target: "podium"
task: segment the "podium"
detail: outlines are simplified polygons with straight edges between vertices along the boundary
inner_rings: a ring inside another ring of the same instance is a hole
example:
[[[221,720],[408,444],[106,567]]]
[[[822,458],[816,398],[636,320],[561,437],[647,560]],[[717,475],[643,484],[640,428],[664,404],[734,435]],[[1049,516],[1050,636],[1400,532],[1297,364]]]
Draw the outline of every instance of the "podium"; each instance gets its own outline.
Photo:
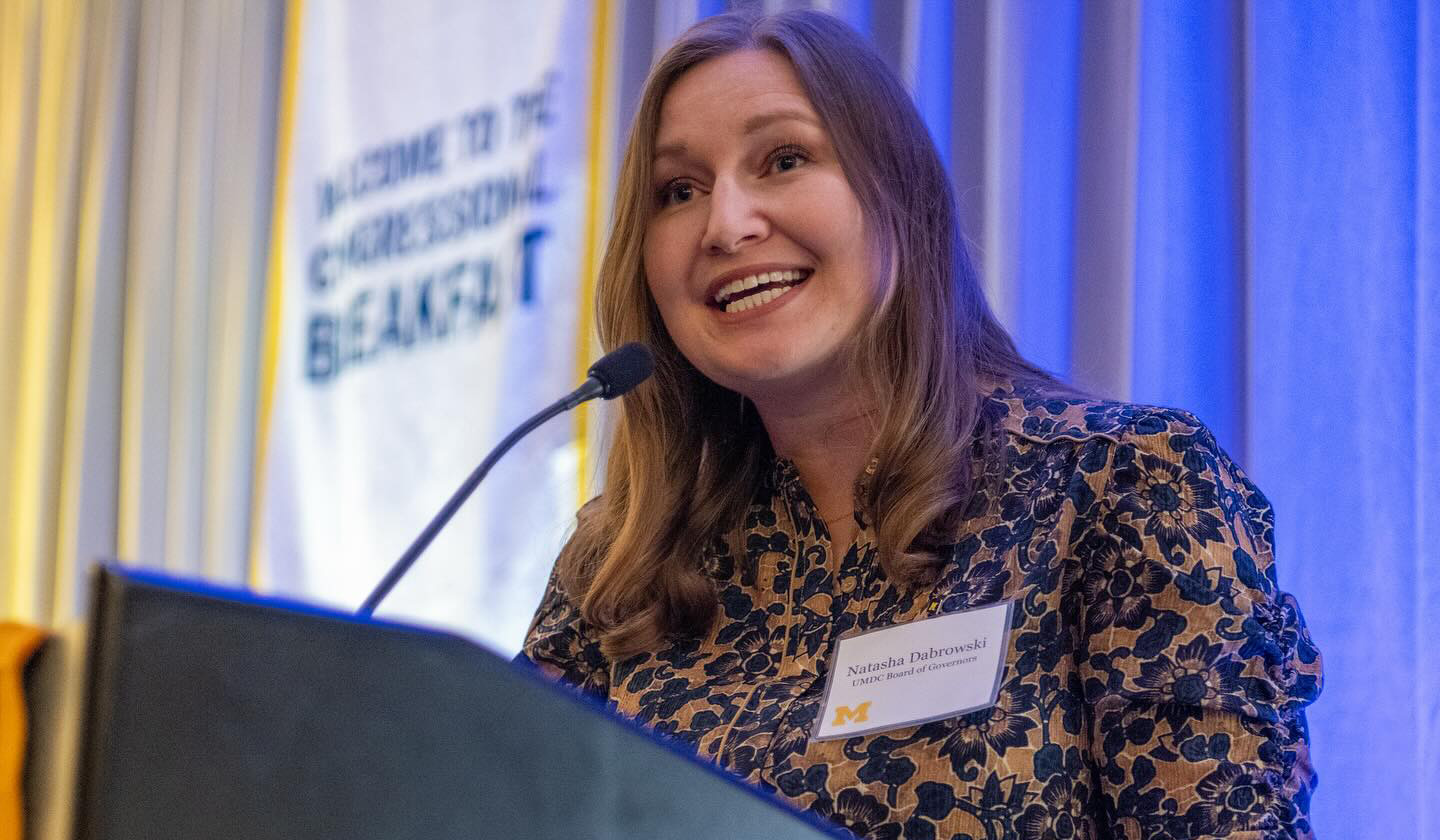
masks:
[[[688,839],[851,837],[797,812],[583,697],[456,636],[336,613],[105,567],[98,574],[90,626],[87,687],[73,827],[78,840],[254,840],[316,838],[367,840],[681,838]]]

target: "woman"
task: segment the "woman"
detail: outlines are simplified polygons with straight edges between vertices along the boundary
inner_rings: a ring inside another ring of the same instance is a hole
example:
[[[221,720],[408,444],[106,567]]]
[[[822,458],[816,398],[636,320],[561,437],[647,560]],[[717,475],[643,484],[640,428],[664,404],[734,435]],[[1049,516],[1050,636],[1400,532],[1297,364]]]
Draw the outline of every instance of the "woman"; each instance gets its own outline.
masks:
[[[695,26],[658,62],[644,91],[623,166],[614,227],[599,281],[599,329],[605,346],[642,340],[657,352],[657,376],[623,400],[602,495],[584,508],[523,647],[526,658],[759,785],[868,837],[1307,837],[1311,773],[1302,708],[1318,694],[1320,663],[1293,600],[1274,587],[1270,507],[1195,418],[1183,412],[1082,399],[1022,359],[988,310],[961,241],[949,182],[921,120],[892,72],[850,29],[821,13],[793,12],[766,18],[726,15]],[[898,627],[1012,601],[998,693],[980,710],[861,736],[823,740],[820,710],[835,652],[854,634]]]

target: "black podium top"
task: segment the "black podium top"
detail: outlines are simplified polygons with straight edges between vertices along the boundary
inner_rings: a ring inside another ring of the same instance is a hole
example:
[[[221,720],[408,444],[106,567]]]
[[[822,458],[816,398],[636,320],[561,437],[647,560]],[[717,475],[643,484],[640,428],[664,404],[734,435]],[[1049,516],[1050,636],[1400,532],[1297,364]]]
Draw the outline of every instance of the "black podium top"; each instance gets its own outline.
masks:
[[[807,819],[657,736],[459,637],[106,568],[98,573],[92,623],[87,715],[76,825],[81,840],[344,838],[348,840],[474,838],[681,838],[685,839],[850,837]]]

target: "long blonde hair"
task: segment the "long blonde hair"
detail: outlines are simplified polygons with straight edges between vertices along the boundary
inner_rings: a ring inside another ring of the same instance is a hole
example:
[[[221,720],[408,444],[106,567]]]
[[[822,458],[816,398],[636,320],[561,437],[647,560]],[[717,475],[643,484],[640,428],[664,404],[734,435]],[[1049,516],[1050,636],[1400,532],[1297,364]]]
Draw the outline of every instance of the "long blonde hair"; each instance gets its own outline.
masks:
[[[617,658],[655,647],[669,634],[703,634],[716,614],[717,595],[700,562],[709,542],[736,530],[774,453],[757,415],[740,397],[700,374],[677,350],[648,291],[642,257],[646,227],[653,211],[652,162],[662,98],[684,72],[708,59],[746,49],[769,49],[788,59],[828,132],[894,286],[884,307],[853,342],[852,362],[878,408],[872,454],[879,462],[861,506],[874,528],[881,564],[890,579],[913,585],[932,580],[939,566],[938,549],[957,525],[970,492],[970,453],[979,429],[980,378],[1054,383],[1048,375],[1024,361],[990,312],[961,238],[951,185],[927,130],[903,86],[880,57],[848,26],[823,13],[801,10],[764,17],[741,13],[716,16],[691,27],[656,63],[645,85],[622,164],[612,229],[597,284],[598,333],[607,350],[629,341],[643,341],[656,353],[656,376],[623,398],[613,432],[603,493],[582,510],[576,532],[557,563],[560,582],[600,633],[605,653]]]

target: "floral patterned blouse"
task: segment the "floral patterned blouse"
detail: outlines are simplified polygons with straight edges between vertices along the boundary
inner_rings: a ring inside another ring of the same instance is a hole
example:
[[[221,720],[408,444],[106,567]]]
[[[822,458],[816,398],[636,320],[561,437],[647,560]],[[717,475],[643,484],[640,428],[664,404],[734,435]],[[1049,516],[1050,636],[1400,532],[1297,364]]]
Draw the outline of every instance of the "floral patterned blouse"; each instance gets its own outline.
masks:
[[[716,581],[723,613],[705,638],[675,638],[658,650],[611,662],[567,594],[552,579],[524,644],[523,657],[655,730],[673,736],[741,778],[868,838],[1031,840],[1058,838],[1312,838],[1308,800],[1315,785],[1303,708],[1321,691],[1321,660],[1294,599],[1276,586],[1271,506],[1198,421],[1182,411],[1001,390],[985,400],[986,423],[1003,434],[999,446],[977,447],[977,495],[934,588],[911,592],[887,582],[862,515],[855,544],[838,550],[791,463],[778,459],[745,518],[741,556],[717,539],[702,562]],[[816,742],[811,737],[837,636],[1007,600],[1016,601],[998,702],[984,710],[862,737]]]

